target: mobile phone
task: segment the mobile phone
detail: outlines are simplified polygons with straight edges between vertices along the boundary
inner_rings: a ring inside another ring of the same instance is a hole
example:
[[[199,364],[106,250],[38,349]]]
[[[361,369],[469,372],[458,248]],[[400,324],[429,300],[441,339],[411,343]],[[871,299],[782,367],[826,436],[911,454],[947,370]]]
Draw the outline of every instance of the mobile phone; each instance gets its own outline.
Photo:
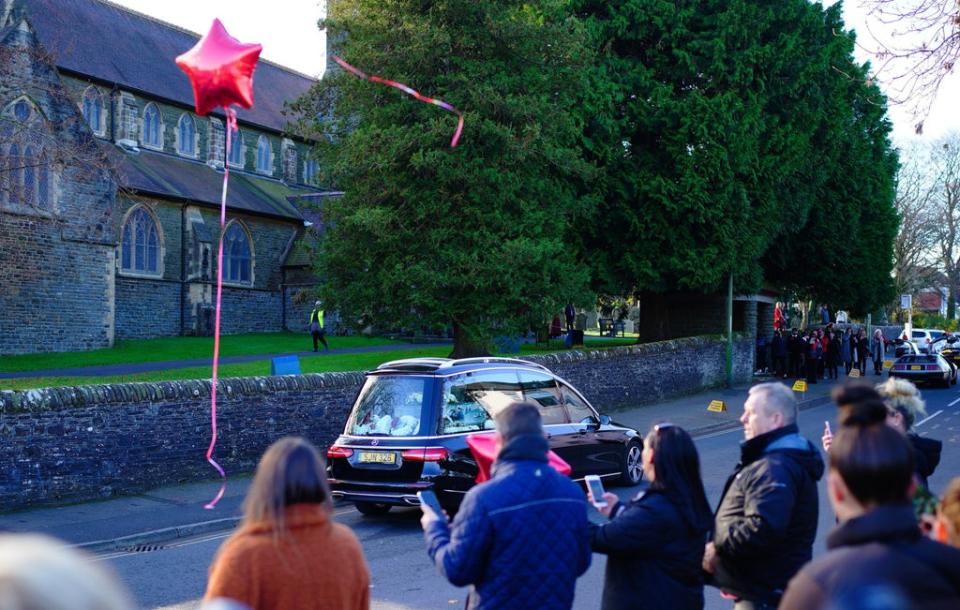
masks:
[[[588,475],[583,479],[588,487],[593,498],[593,505],[598,508],[602,508],[607,506],[607,502],[603,499],[604,489],[600,477],[596,475]]]
[[[426,507],[440,517],[445,517],[444,511],[435,493],[430,490],[424,490],[422,491],[418,491],[416,494],[420,501],[421,505]]]
[[[825,434],[831,434],[832,436],[832,433],[829,421],[825,421]]]

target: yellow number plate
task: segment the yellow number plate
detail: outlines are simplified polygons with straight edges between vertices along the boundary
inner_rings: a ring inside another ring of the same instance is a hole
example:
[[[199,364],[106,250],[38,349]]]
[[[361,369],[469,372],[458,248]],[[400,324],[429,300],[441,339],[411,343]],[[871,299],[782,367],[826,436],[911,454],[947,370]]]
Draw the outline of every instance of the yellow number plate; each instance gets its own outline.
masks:
[[[911,365],[910,368],[910,370],[917,371],[923,370],[923,366],[921,365]]]
[[[393,452],[365,452],[359,452],[359,463],[396,464],[396,454]]]

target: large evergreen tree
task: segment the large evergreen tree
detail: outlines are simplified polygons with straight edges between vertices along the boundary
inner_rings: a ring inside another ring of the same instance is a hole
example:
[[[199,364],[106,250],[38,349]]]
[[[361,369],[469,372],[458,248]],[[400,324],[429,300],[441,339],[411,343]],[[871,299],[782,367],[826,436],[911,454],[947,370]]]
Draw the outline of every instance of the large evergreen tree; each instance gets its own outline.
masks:
[[[650,296],[674,290],[716,291],[732,272],[738,292],[757,289],[763,280],[803,290],[811,296],[857,308],[876,305],[884,294],[891,263],[885,235],[895,230],[890,187],[895,170],[880,93],[863,82],[863,70],[853,62],[849,37],[844,33],[838,7],[828,8],[803,0],[576,0],[576,12],[587,19],[601,56],[591,74],[595,91],[588,104],[593,119],[587,126],[587,148],[603,169],[602,202],[587,225],[596,229],[584,238],[583,250],[594,253],[596,288],[609,291],[640,290]],[[850,247],[869,248],[848,266],[837,266],[834,256]],[[816,220],[839,204],[850,212],[828,228]],[[809,256],[794,247],[798,244],[835,250],[826,256]],[[858,274],[839,288],[830,284],[835,274]],[[849,222],[848,242],[827,240]]]
[[[583,203],[580,186],[590,173],[580,151],[582,103],[591,56],[584,31],[563,0],[514,1],[510,0],[338,0],[330,3],[327,25],[331,52],[368,72],[401,81],[431,97],[441,98],[466,112],[465,128],[458,148],[448,147],[456,117],[383,86],[363,81],[339,70],[330,75],[294,109],[309,116],[321,111],[323,118],[312,124],[328,138],[318,151],[329,183],[346,192],[344,198],[324,203],[325,232],[317,268],[328,305],[353,314],[368,314],[381,327],[449,324],[455,332],[454,357],[484,353],[491,335],[516,331],[562,308],[564,301],[586,299],[588,275],[565,242],[573,215]]]
[[[780,236],[768,248],[764,261],[767,277],[777,285],[803,298],[831,304],[833,309],[845,309],[856,315],[864,315],[886,304],[894,297],[893,266],[893,249],[899,221],[895,207],[898,160],[889,138],[891,126],[886,116],[886,99],[869,77],[868,66],[859,65],[853,60],[854,34],[844,31],[839,4],[823,11],[824,23],[820,35],[823,48],[829,51],[830,70],[823,75],[817,90],[822,92],[825,108],[816,125],[810,162],[817,178],[817,195],[802,222],[788,223]]]

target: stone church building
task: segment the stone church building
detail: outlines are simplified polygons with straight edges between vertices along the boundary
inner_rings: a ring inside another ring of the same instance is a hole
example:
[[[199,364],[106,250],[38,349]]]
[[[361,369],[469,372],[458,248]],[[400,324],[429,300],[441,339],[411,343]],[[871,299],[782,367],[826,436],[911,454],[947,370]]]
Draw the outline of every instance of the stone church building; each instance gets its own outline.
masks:
[[[261,59],[254,76],[255,106],[238,112],[239,131],[232,134],[233,145],[226,154],[223,112],[201,117],[195,114],[190,83],[173,58],[195,45],[199,35],[101,0],[0,0],[0,354],[94,349],[111,346],[115,340],[211,333],[214,307],[220,195],[225,163],[231,171],[224,248],[223,333],[304,329],[308,305],[295,295],[309,287],[308,227],[324,197],[338,195],[316,187],[317,163],[310,158],[310,144],[287,133],[284,105],[310,90],[312,79]]]

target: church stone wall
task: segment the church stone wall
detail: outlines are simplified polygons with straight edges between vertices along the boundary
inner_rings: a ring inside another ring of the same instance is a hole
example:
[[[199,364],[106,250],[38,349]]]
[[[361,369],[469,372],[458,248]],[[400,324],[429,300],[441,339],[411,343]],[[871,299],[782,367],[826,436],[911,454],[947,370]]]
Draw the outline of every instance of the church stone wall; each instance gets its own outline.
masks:
[[[180,316],[178,311],[180,303],[180,282],[173,280],[156,280],[132,278],[118,276],[116,283],[116,339],[134,339],[167,336],[175,336],[180,334]]]
[[[245,288],[235,288],[225,286],[223,290],[222,303],[221,332],[225,334],[233,334],[255,332],[275,332],[281,330],[282,320],[282,305],[279,291],[267,291]]]
[[[43,61],[43,55],[25,20],[19,22],[18,29],[0,42],[0,108],[25,95],[43,117],[20,135],[7,135],[2,138],[32,137],[30,129],[45,132],[38,140],[44,153],[58,161],[51,164],[52,183],[48,202],[42,208],[11,204],[9,196],[0,198],[0,228],[0,355],[47,351],[87,350],[112,346],[114,335],[113,306],[115,233],[112,226],[115,190],[107,168],[78,164],[76,150],[91,158],[92,139],[84,128],[77,108],[64,93],[57,71]]]

